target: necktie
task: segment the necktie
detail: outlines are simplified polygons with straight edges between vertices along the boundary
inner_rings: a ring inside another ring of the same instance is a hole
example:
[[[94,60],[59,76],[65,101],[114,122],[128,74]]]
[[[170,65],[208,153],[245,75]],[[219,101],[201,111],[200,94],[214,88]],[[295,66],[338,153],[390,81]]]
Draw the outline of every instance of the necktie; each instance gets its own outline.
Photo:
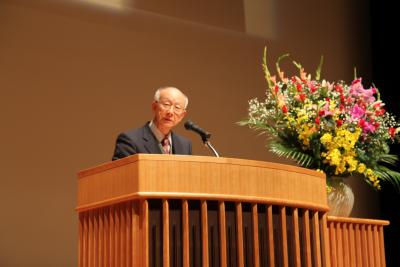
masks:
[[[164,153],[166,154],[170,154],[170,149],[171,149],[169,140],[167,136],[161,141],[161,142],[163,149]]]

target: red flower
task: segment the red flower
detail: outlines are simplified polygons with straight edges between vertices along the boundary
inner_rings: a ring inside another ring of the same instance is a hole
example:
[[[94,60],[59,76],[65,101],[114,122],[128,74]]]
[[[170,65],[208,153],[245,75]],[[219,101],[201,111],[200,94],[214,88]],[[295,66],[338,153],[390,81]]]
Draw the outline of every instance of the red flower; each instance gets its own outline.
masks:
[[[357,84],[355,83],[360,83],[361,81],[361,79],[355,79],[352,83],[352,85]]]
[[[392,127],[389,128],[389,133],[392,139],[393,139],[395,135],[395,131],[396,129]]]
[[[283,105],[282,108],[281,108],[283,113],[287,113],[288,111],[287,107],[285,106],[287,105]]]
[[[380,116],[384,114],[385,112],[385,110],[383,109],[379,109],[381,110],[375,110],[375,114],[376,116]]]
[[[306,95],[304,94],[299,94],[300,99],[303,103],[306,97]]]
[[[323,116],[325,113],[325,111],[324,110],[320,110],[318,113],[319,116]]]
[[[325,100],[329,102],[331,99],[328,97],[326,97]]]
[[[296,86],[298,92],[302,92],[302,85],[299,83],[297,83]]]
[[[279,89],[279,86],[277,85],[275,85],[274,91],[275,89],[275,94],[278,93]]]
[[[343,94],[340,94],[340,102],[343,103],[345,102],[345,98]]]
[[[342,94],[343,93],[343,89],[341,85],[339,84],[337,84],[335,88],[336,90],[337,91],[341,93]]]
[[[320,118],[318,115],[315,119],[315,123],[319,125],[320,123]]]
[[[311,84],[310,89],[310,90],[313,94],[317,89],[313,84]]]
[[[379,102],[376,103],[372,106],[377,109],[378,108],[381,106],[381,103]]]
[[[344,122],[340,119],[339,118],[336,122],[337,127],[340,127],[343,123]]]

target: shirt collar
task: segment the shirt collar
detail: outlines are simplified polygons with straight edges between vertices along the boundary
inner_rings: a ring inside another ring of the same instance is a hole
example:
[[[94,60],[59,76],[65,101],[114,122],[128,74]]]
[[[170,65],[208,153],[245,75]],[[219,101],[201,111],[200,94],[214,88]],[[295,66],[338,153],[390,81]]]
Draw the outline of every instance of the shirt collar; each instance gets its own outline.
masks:
[[[150,121],[149,126],[151,130],[155,136],[159,143],[163,140],[165,136],[164,135],[156,126],[153,121],[154,120]],[[170,142],[171,145],[172,143],[171,133],[170,133],[167,135]]]

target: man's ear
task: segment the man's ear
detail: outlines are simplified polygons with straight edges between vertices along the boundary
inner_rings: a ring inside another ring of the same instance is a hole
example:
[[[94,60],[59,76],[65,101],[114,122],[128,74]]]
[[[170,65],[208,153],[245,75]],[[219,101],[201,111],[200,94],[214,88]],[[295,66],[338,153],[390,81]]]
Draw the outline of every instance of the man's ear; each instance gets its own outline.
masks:
[[[153,112],[155,112],[156,108],[157,108],[158,102],[157,101],[153,101],[151,107]]]

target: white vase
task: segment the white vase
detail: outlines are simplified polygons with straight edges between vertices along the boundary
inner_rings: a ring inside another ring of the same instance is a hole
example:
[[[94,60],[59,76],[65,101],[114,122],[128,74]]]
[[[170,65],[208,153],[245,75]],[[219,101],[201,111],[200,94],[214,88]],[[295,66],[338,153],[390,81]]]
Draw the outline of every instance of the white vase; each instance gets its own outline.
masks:
[[[354,194],[351,188],[345,181],[342,177],[327,177],[327,183],[331,188],[330,192],[328,192],[327,197],[329,209],[328,215],[334,216],[347,217],[350,215],[353,208],[354,202]]]

